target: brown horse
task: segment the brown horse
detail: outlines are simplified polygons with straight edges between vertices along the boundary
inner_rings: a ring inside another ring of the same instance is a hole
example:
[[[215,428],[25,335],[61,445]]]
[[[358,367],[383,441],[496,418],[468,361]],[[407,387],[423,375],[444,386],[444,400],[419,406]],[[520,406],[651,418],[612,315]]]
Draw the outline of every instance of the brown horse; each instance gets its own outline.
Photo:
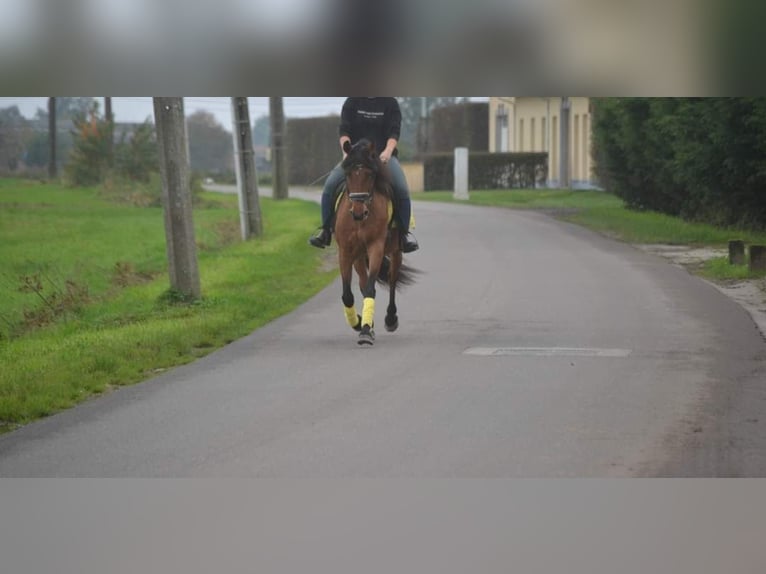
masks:
[[[339,264],[343,287],[342,299],[348,324],[359,333],[358,345],[373,345],[376,283],[388,284],[390,295],[384,327],[390,332],[396,331],[399,325],[395,301],[397,284],[405,285],[411,283],[414,270],[404,267],[398,228],[390,226],[393,195],[388,169],[380,160],[375,150],[374,144],[367,140],[361,140],[352,146],[347,141],[343,149],[347,155],[342,164],[346,176],[344,189],[338,205],[335,228],[335,236],[339,251]],[[357,314],[351,287],[352,267],[356,270],[364,302],[361,316]]]

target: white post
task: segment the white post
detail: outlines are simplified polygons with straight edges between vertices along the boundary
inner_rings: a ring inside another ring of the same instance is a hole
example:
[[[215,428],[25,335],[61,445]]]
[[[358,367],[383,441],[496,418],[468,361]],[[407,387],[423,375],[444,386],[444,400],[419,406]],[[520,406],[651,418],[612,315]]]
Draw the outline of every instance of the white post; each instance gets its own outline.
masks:
[[[468,148],[463,147],[454,149],[454,191],[453,198],[456,200],[469,200],[469,195],[468,191],[469,183],[469,152]]]

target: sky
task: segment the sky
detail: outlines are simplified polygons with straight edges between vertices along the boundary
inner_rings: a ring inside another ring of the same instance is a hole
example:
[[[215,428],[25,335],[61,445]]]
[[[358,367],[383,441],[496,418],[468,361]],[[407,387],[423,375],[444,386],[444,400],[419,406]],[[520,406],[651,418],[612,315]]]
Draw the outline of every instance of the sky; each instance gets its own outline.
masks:
[[[332,114],[339,115],[345,97],[284,97],[285,114],[288,118],[325,116]],[[152,97],[113,97],[112,104],[115,120],[119,122],[140,122],[153,117]],[[230,97],[185,97],[185,106],[187,116],[202,109],[212,112],[221,124],[228,127],[232,120]],[[32,97],[22,98],[0,97],[0,109],[17,105],[23,115],[29,118],[34,116],[38,108],[47,109],[47,97]],[[263,115],[268,115],[268,97],[249,97],[251,120]],[[478,97],[471,100],[480,101],[488,99]],[[103,99],[100,98],[101,105],[103,110]]]
[[[286,117],[310,117],[339,114],[345,97],[285,97],[284,103]],[[119,122],[140,122],[153,117],[152,97],[113,97],[112,104],[115,120]],[[232,121],[230,98],[224,97],[185,97],[185,105],[187,116],[198,110],[203,109],[213,113],[222,125],[228,126]],[[29,118],[34,116],[38,108],[47,109],[47,97],[30,97],[22,98],[0,97],[0,109],[17,105],[23,115]],[[268,97],[249,97],[251,119],[268,114]],[[103,99],[99,98],[101,102],[103,111]]]

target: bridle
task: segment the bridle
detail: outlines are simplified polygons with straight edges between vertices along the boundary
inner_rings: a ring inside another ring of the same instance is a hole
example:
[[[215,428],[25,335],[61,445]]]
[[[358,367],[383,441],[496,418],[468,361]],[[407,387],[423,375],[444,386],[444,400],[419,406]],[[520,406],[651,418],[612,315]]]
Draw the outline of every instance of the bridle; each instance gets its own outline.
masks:
[[[371,179],[369,189],[367,192],[362,192],[352,193],[348,192],[348,196],[352,203],[363,203],[367,209],[365,211],[363,219],[365,219],[369,214],[369,208],[373,199],[376,171],[362,164],[353,164],[351,171],[356,172],[357,174],[364,170],[370,170]],[[351,210],[353,216],[353,206]]]

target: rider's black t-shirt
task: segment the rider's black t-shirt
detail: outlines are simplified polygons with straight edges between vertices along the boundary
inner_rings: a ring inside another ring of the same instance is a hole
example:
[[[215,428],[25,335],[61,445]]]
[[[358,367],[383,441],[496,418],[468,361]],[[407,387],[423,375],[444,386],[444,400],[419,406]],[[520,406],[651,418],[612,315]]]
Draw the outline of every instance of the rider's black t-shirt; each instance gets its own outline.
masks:
[[[388,139],[393,138],[399,141],[401,126],[401,112],[397,100],[393,97],[350,97],[345,101],[342,111],[339,135],[350,137],[352,144],[364,138],[374,141],[378,154],[386,147]],[[398,150],[395,150],[393,155],[398,157]]]

